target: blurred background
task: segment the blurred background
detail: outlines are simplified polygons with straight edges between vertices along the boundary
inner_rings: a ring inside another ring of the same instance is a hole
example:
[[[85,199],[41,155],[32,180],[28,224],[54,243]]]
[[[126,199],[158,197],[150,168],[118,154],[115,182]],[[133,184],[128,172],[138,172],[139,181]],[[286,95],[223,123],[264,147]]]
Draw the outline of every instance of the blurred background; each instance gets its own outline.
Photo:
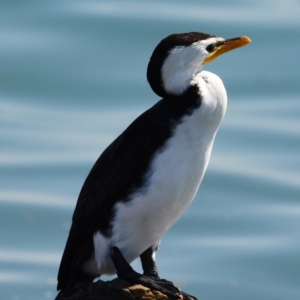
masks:
[[[229,97],[227,113],[217,136],[209,168],[192,206],[164,238],[157,259],[161,277],[171,280],[187,292],[203,300],[283,300],[300,300],[300,119],[300,58],[300,2],[295,0],[195,1],[148,1],[144,0],[66,1],[9,0],[0,2],[0,296],[4,300],[39,299],[53,299],[56,294],[56,276],[78,194],[91,167],[105,147],[136,117],[159,100],[148,85],[145,74],[149,58],[154,48],[160,40],[171,33],[201,31],[228,38],[245,35],[253,39],[251,44],[219,58],[205,68],[221,76]],[[134,267],[140,270],[140,262],[135,262]]]

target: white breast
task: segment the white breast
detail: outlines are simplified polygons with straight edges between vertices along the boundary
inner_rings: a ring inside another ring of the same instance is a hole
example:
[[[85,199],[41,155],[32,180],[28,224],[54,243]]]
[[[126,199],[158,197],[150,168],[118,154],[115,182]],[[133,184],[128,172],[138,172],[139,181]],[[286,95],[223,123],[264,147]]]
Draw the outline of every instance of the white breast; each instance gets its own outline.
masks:
[[[226,111],[227,97],[222,81],[214,74],[202,71],[194,78],[193,83],[199,86],[203,97],[201,106],[189,116],[185,116],[182,123],[177,126],[173,135],[168,141],[164,148],[156,154],[152,162],[148,175],[147,186],[133,195],[131,201],[125,203],[121,202],[116,206],[111,239],[107,239],[98,233],[94,236],[95,250],[95,256],[99,273],[114,273],[115,269],[109,257],[109,249],[112,244],[118,246],[126,259],[130,262],[139,256],[144,250],[153,245],[158,245],[163,236],[185,211],[193,199],[198,189],[207,167],[209,160],[216,132]]]

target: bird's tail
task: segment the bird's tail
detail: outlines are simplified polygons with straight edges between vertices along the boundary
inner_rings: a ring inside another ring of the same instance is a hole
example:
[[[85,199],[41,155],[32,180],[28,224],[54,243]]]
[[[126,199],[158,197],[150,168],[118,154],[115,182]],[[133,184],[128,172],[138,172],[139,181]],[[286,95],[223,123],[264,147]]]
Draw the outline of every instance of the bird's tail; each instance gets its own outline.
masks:
[[[66,286],[62,288],[58,285],[57,289],[60,290],[55,299],[56,300],[63,299],[67,297],[70,295],[74,294],[74,289],[76,289],[76,285],[80,283],[86,283],[84,284],[92,283],[94,279],[100,276],[101,275],[93,276],[83,272],[75,272],[75,273],[71,278]]]

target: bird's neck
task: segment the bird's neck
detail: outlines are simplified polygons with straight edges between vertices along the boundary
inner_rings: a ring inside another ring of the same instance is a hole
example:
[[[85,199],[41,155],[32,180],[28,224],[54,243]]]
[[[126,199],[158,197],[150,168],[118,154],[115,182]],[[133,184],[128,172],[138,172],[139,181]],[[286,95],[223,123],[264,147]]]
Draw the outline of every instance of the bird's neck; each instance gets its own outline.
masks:
[[[168,77],[164,82],[164,87],[165,91],[169,94],[178,96],[183,94],[192,84],[194,77],[200,70],[197,72],[193,72],[193,73],[186,71],[180,72],[176,72],[175,74],[168,76]]]
[[[165,90],[167,94],[174,95],[178,96],[183,94],[191,85],[191,83],[196,75],[200,72],[202,68],[202,64],[198,63],[194,63],[187,68],[186,62],[184,61],[181,62],[179,61],[174,62],[171,60],[177,57],[169,56],[166,61],[162,68],[161,73],[163,85]]]
[[[216,132],[225,114],[227,106],[227,94],[225,88],[221,79],[217,75],[207,71],[202,71],[193,78],[191,85],[196,87],[198,88],[201,99],[201,104],[200,111],[201,117],[199,117],[199,121],[204,123],[201,125],[198,126],[204,126],[208,130],[212,130],[212,132]]]

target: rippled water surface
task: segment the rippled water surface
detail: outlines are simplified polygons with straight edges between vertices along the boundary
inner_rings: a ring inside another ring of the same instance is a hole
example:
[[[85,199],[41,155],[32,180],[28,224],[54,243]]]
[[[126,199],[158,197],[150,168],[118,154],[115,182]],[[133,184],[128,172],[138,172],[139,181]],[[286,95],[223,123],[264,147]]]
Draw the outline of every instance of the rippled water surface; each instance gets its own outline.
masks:
[[[172,280],[183,289],[203,300],[261,300],[296,300],[300,299],[300,100],[300,62],[299,57],[300,5],[298,1],[212,1],[203,4],[197,1],[3,1],[0,5],[0,280],[0,298],[13,300],[30,299],[53,299],[56,294],[56,277],[61,255],[65,245],[72,214],[81,186],[94,162],[103,150],[132,120],[158,100],[147,84],[145,73],[148,61],[154,47],[165,36],[173,32],[202,31],[226,37],[249,35],[253,41],[250,45],[218,59],[206,68],[222,77],[227,90],[229,99],[227,113],[216,140],[209,168],[192,206],[164,238],[157,259],[161,276]],[[138,261],[133,267],[140,269]]]

